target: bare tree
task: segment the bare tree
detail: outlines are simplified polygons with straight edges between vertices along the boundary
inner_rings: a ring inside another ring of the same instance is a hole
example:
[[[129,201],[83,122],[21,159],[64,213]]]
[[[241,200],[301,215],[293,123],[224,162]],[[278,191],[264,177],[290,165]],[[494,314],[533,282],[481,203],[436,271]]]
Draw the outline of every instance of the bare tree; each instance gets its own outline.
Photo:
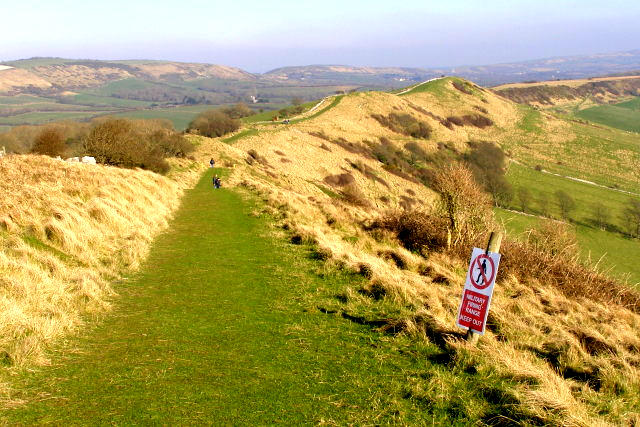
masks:
[[[569,194],[562,190],[557,190],[554,194],[563,219],[569,220],[569,214],[576,208],[576,204],[573,198]]]
[[[543,192],[539,194],[537,202],[540,210],[540,212],[543,216],[548,217],[549,215],[549,198],[547,194]]]
[[[527,187],[519,187],[518,190],[517,195],[521,206],[522,212],[526,212],[528,209],[531,201],[532,195],[530,191]]]
[[[625,221],[629,230],[630,234],[635,237],[640,237],[640,200],[634,199],[630,199],[628,202],[626,207],[623,212],[623,218]]]
[[[593,219],[600,229],[605,229],[608,222],[610,218],[611,214],[609,207],[600,202],[596,202],[592,207]]]
[[[471,241],[479,234],[486,229],[486,224],[490,222],[491,209],[491,199],[475,181],[471,171],[462,164],[454,163],[443,167],[436,172],[433,181],[433,189],[441,195],[441,212],[448,222],[448,228],[447,247],[462,241]]]

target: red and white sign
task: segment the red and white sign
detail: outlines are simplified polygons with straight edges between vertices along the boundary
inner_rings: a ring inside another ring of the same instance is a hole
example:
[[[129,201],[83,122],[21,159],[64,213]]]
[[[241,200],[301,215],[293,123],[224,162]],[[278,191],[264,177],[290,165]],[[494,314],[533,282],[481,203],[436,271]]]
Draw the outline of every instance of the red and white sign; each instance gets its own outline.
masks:
[[[484,334],[488,313],[501,254],[491,252],[485,253],[484,249],[474,248],[472,254],[469,269],[467,274],[461,303],[460,305],[456,324],[463,329],[470,329],[480,334]]]

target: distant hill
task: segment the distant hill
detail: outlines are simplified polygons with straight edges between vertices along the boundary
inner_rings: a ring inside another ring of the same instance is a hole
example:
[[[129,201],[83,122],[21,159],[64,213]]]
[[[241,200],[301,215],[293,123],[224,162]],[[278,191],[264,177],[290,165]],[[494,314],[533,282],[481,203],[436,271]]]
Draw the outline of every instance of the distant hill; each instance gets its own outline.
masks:
[[[542,107],[549,107],[581,104],[582,108],[595,104],[603,104],[634,96],[640,96],[640,74],[629,76],[595,78],[571,80],[561,80],[523,83],[502,85],[492,88],[495,92],[515,102]]]
[[[53,58],[34,58],[0,63],[0,131],[23,124],[41,124],[57,120],[74,119],[89,120],[100,115],[140,113],[143,109],[146,117],[166,118],[176,108],[199,106],[204,108],[241,102],[252,104],[256,110],[277,110],[289,104],[294,100],[311,101],[328,95],[356,90],[388,90],[410,86],[442,75],[459,76],[484,86],[531,81],[587,78],[595,76],[614,75],[623,76],[640,69],[640,49],[628,52],[553,58],[494,65],[428,69],[400,67],[357,67],[346,65],[318,65],[283,67],[261,74],[255,74],[233,67],[221,65],[148,60],[128,60],[108,61]],[[616,98],[615,90],[627,95],[630,89],[613,83],[589,82],[594,84],[594,90],[605,90],[601,102],[610,102]],[[525,94],[518,88],[516,96],[501,94],[519,102],[528,102],[514,98]],[[185,117],[187,123],[193,116]]]
[[[35,86],[42,89],[46,88],[52,92],[94,87],[100,86],[113,81],[134,78],[150,81],[169,81],[178,80],[187,81],[200,79],[213,78],[236,80],[255,80],[256,76],[237,68],[219,65],[157,61],[117,61],[73,60],[54,58],[37,58],[3,63],[7,66],[13,67],[13,71],[5,70],[0,73],[0,91],[11,92],[23,92],[33,87],[35,81],[44,81],[48,83]],[[18,69],[23,79],[14,79],[10,84],[6,83],[8,72],[17,73]]]

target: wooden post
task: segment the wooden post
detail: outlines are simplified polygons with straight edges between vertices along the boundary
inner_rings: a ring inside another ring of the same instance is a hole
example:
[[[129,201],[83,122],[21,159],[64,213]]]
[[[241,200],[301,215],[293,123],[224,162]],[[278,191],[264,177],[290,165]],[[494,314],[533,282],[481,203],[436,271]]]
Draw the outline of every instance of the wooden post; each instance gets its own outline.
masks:
[[[494,232],[492,231],[489,236],[489,240],[484,254],[488,254],[490,252],[499,253],[502,238],[502,234],[499,232]],[[476,333],[471,329],[467,329],[466,339],[470,344],[475,345],[478,341],[480,334]]]

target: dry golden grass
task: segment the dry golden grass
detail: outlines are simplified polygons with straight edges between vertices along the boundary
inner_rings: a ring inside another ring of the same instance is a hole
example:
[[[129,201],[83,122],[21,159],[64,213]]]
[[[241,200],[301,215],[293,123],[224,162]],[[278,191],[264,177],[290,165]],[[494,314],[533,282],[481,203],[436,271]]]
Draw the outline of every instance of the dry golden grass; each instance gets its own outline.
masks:
[[[182,184],[151,172],[63,162],[43,156],[16,156],[0,157],[0,294],[0,358],[5,366],[14,369],[47,362],[45,350],[51,343],[79,327],[87,316],[94,316],[108,309],[112,290],[110,281],[136,269],[144,259],[154,236],[167,226],[168,219],[179,203]],[[191,178],[185,174],[181,183],[186,185]]]
[[[519,384],[510,393],[523,417],[534,421],[557,425],[633,424],[639,420],[640,406],[632,400],[640,394],[640,315],[614,302],[601,303],[587,295],[565,292],[561,287],[526,277],[520,281],[516,275],[500,276],[489,320],[489,329],[478,347],[469,347],[454,324],[468,260],[432,251],[420,256],[403,249],[393,235],[383,230],[368,231],[367,225],[391,209],[401,209],[402,196],[415,200],[414,208],[433,213],[437,196],[422,185],[387,172],[378,161],[334,141],[340,138],[354,145],[386,136],[398,150],[412,139],[393,133],[371,118],[371,114],[407,113],[427,122],[435,129],[435,137],[417,142],[426,152],[437,150],[436,140],[462,148],[464,142],[473,139],[501,141],[519,137],[538,138],[517,127],[524,114],[519,107],[489,92],[483,93],[484,103],[472,95],[451,91],[444,94],[418,93],[400,97],[389,94],[363,93],[346,96],[336,107],[314,119],[241,139],[225,152],[236,164],[229,184],[246,187],[261,194],[266,203],[265,211],[275,217],[281,227],[293,233],[298,241],[314,244],[318,253],[328,264],[358,272],[369,279],[363,290],[346,289],[343,311],[355,310],[378,297],[402,307],[416,307],[413,315],[403,319],[390,319],[386,330],[430,341],[482,369],[486,369]],[[437,116],[473,113],[476,103],[484,108],[497,125],[487,129],[468,127],[449,129],[413,107],[419,107]],[[349,203],[339,196],[340,187],[331,187],[324,178],[346,173],[352,175],[358,190],[368,202],[368,206]],[[544,115],[540,124],[545,132],[554,132],[555,145],[572,138],[570,126],[560,120]],[[249,165],[243,161],[249,149],[266,158],[266,163]],[[368,169],[385,181],[388,186],[367,177],[360,171]],[[425,390],[432,385],[414,385]]]

